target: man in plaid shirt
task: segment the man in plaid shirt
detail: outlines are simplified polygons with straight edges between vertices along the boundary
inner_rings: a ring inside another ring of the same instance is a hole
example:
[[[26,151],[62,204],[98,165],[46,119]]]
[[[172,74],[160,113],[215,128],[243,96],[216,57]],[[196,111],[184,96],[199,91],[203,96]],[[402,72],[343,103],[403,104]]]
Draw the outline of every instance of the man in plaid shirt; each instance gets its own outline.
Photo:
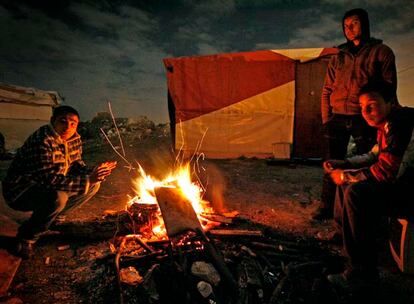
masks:
[[[69,106],[60,106],[54,109],[50,124],[42,126],[29,137],[18,151],[9,168],[3,184],[3,194],[6,201],[11,208],[21,211],[33,211],[32,216],[19,227],[17,236],[18,242],[17,253],[26,258],[32,254],[34,244],[40,234],[48,229],[57,216],[83,204],[93,197],[99,189],[100,185],[116,166],[116,162],[107,162],[94,167],[87,167],[81,158],[82,150],[82,142],[77,130],[79,115],[75,109]]]

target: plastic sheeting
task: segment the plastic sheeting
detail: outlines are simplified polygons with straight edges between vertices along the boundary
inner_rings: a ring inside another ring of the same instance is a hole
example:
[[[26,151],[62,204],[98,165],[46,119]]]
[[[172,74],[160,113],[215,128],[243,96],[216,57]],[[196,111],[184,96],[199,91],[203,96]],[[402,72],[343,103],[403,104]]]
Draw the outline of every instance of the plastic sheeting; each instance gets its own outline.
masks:
[[[203,153],[210,158],[231,158],[240,156],[265,158],[271,156],[279,158],[289,158],[293,141],[295,97],[295,69],[297,62],[305,62],[319,57],[336,53],[336,49],[311,48],[313,49],[281,50],[271,50],[217,55],[171,58],[163,59],[167,70],[168,88],[173,105],[170,110],[173,115],[171,123],[175,123],[175,150],[183,150],[186,154]]]
[[[230,158],[242,156],[250,157],[254,156],[262,158],[272,156],[279,158],[290,158],[289,149],[278,149],[278,144],[290,146],[293,140],[294,98],[294,80],[286,84],[213,112],[179,123],[176,129],[176,148],[181,149],[188,155],[193,153],[200,142],[199,152],[203,152],[208,158]]]
[[[36,130],[40,126],[48,123],[52,114],[52,108],[60,103],[62,100],[57,92],[47,91],[0,83],[0,131],[5,138],[5,145],[7,150],[11,149],[15,149],[21,146],[28,136]]]

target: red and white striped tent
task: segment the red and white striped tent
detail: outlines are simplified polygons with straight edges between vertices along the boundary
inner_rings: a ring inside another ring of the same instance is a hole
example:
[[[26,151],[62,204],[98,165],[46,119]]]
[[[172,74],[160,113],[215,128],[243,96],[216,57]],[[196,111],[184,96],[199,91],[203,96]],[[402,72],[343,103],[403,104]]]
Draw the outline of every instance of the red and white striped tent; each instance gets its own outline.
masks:
[[[320,130],[320,93],[329,56],[338,52],[333,48],[310,48],[306,49],[270,50],[202,56],[171,58],[163,59],[167,72],[170,116],[175,144],[175,149],[181,150],[188,155],[197,152],[202,152],[209,158],[232,158],[241,156],[265,158],[272,156],[278,158],[290,158],[297,147],[296,140],[310,141],[309,137],[317,136],[311,125],[315,125],[316,129]],[[309,149],[299,143],[299,150],[304,150],[299,157],[319,157],[320,147],[313,148],[314,152],[308,153]],[[302,103],[304,109],[297,109]],[[314,141],[306,145],[315,145]],[[299,132],[298,138],[294,135]]]

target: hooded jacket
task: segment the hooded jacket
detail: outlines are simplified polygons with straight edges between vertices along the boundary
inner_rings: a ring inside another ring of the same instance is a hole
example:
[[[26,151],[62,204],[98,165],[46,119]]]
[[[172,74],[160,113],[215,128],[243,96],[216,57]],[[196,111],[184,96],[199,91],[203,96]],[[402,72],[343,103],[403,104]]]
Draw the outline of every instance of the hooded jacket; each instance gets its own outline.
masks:
[[[358,100],[360,89],[370,81],[385,81],[391,83],[396,89],[397,85],[395,58],[393,51],[387,46],[383,44],[381,39],[370,38],[369,22],[367,13],[361,9],[357,9],[347,12],[344,16],[342,24],[344,30],[344,20],[348,17],[354,15],[358,15],[361,23],[361,43],[359,48],[355,48],[352,42],[348,41],[338,47],[339,51],[338,54],[332,57],[329,63],[322,92],[321,108],[322,120],[323,125],[331,119],[334,114],[353,115],[357,115],[361,114],[361,109]]]

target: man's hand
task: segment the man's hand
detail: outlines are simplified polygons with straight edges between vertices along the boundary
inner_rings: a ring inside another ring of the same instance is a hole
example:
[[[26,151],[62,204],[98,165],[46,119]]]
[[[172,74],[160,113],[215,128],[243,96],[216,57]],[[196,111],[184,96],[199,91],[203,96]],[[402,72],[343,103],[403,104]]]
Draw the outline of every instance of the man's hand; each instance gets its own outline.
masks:
[[[331,170],[330,174],[332,181],[337,185],[343,185],[345,182],[345,175],[343,170],[339,169],[336,169],[332,171]]]
[[[331,159],[333,160],[328,160],[323,163],[324,172],[330,174],[333,170],[338,169],[343,169],[346,167],[347,163],[345,160],[339,160]]]
[[[96,167],[95,168],[92,173],[91,176],[91,181],[94,182],[100,182],[104,181],[106,177],[110,175],[113,169],[115,169],[117,163],[116,161],[114,162],[106,162],[102,163]]]

